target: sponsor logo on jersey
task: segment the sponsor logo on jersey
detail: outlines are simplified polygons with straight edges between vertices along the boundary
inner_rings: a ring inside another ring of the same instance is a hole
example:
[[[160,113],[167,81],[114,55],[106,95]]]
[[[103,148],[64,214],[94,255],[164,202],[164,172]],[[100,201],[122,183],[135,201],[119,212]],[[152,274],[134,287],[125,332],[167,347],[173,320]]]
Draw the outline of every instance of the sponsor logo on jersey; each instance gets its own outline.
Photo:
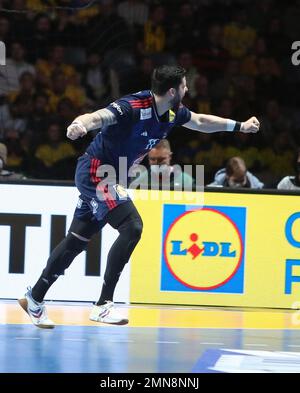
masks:
[[[120,105],[115,102],[114,102],[110,105],[115,108],[121,116],[124,114],[120,106]]]
[[[149,138],[148,143],[146,147],[147,150],[150,150],[158,143],[159,139],[150,139]]]
[[[152,108],[144,108],[146,109],[141,109],[140,114],[140,120],[144,120],[152,118]]]

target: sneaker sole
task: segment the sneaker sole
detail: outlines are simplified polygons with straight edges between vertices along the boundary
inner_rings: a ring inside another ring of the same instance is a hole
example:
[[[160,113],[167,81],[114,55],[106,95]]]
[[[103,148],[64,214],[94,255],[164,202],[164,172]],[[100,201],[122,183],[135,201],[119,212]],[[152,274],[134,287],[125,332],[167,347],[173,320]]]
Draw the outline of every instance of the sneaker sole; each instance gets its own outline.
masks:
[[[129,322],[129,320],[125,319],[118,322],[105,322],[91,319],[92,318],[88,318],[91,320],[90,321],[98,323],[108,324],[113,325],[119,325],[119,326],[128,324]]]
[[[30,316],[27,310],[28,303],[26,299],[27,298],[21,298],[23,299],[18,299],[18,302],[19,304],[26,313]],[[56,326],[52,325],[39,325],[32,322],[35,326],[42,329],[52,329]],[[32,321],[31,318],[29,319]]]
[[[129,323],[129,320],[123,320],[117,323],[113,323],[116,325],[121,325],[119,326],[124,325],[125,325]]]

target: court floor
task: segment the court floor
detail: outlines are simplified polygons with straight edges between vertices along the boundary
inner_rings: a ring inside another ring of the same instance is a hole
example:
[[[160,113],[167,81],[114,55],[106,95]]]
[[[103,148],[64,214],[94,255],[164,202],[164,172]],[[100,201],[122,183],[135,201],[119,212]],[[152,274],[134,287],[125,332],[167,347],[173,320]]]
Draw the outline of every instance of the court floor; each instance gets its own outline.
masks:
[[[300,317],[295,310],[247,309],[212,307],[140,305],[117,305],[119,312],[129,317],[130,323],[125,326],[112,326],[89,321],[90,305],[85,303],[67,303],[53,302],[48,303],[48,315],[58,324],[54,330],[39,329],[30,324],[29,318],[14,301],[0,300],[0,373],[7,373],[138,373],[191,373],[216,372],[300,372]]]

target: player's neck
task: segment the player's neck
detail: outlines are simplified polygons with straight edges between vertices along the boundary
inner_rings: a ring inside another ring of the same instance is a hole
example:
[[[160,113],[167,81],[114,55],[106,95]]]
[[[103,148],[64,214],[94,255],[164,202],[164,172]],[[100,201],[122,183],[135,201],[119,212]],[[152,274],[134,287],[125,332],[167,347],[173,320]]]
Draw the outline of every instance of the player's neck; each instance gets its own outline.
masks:
[[[171,106],[170,104],[164,97],[158,96],[155,94],[153,94],[155,101],[157,112],[159,116],[161,116],[166,113],[170,108],[171,110]]]

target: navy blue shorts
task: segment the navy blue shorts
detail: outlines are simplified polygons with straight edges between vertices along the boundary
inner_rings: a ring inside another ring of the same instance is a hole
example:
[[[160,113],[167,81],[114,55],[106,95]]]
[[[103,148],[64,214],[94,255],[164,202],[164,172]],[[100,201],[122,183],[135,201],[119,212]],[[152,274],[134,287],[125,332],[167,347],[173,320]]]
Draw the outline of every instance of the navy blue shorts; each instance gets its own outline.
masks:
[[[104,220],[108,213],[110,212],[118,206],[127,202],[132,202],[125,189],[121,186],[113,182],[105,185],[101,184],[102,179],[97,176],[97,170],[101,165],[101,161],[97,158],[92,157],[86,153],[78,159],[75,176],[75,183],[81,194],[79,198],[77,206],[73,215],[78,219],[86,221],[95,220],[99,221]]]

